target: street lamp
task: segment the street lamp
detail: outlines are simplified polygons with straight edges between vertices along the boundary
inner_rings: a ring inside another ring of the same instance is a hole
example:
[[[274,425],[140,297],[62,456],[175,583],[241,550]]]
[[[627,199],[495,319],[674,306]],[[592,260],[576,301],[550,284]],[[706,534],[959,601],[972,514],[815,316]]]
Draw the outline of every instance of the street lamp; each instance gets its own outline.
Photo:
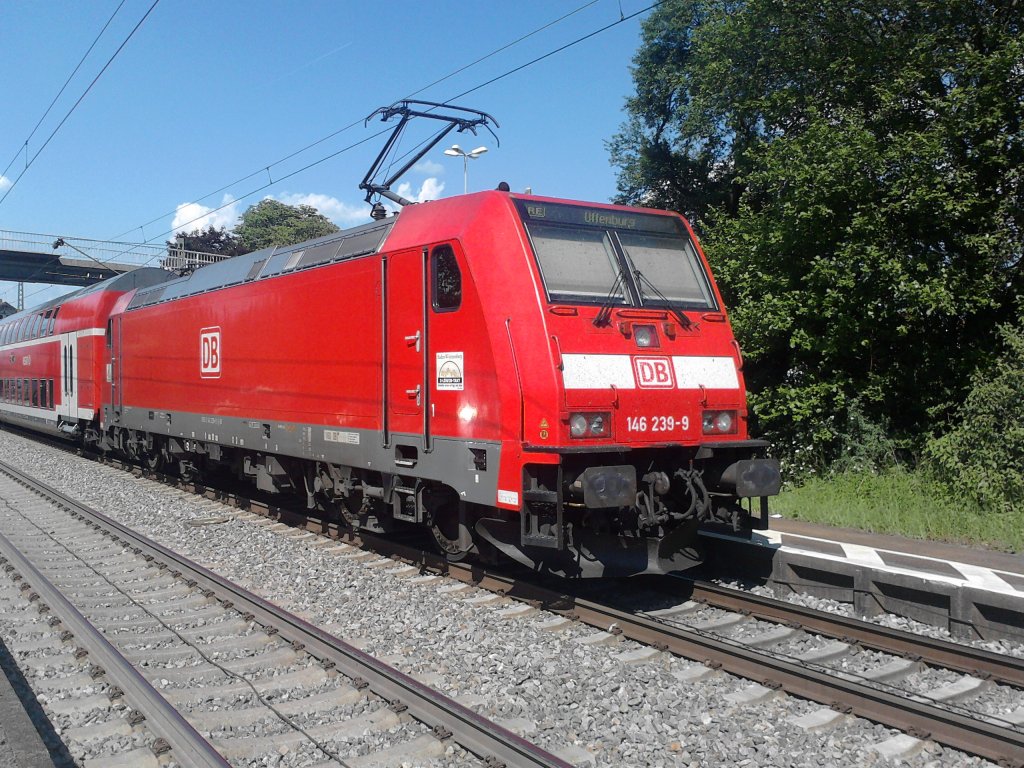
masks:
[[[446,156],[462,157],[464,161],[464,194],[468,192],[468,160],[477,158],[488,151],[487,147],[481,146],[468,152],[461,149],[456,143],[450,148],[443,151]]]

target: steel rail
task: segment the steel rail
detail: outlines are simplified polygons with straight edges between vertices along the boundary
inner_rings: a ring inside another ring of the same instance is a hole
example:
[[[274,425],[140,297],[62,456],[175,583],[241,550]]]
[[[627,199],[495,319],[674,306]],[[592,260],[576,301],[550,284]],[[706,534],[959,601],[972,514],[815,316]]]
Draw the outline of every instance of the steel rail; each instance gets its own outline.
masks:
[[[859,619],[835,614],[824,614],[820,611],[784,601],[724,587],[708,582],[684,578],[683,582],[693,585],[691,599],[727,610],[747,612],[754,617],[782,623],[877,650],[917,659],[929,664],[1024,688],[1024,659],[883,626]]]
[[[6,560],[74,636],[76,642],[103,671],[111,684],[118,686],[136,709],[145,715],[147,724],[157,736],[164,739],[170,746],[175,762],[187,768],[224,768],[230,765],[200,733],[172,706],[159,693],[146,679],[67,599],[17,548],[6,536],[0,533],[0,552]]]
[[[441,570],[456,579],[530,603],[598,628],[613,631],[635,641],[691,659],[762,684],[893,728],[1015,768],[1024,768],[1024,732],[972,717],[964,712],[937,706],[913,694],[884,690],[748,647],[739,642],[715,636],[709,632],[679,627],[502,575],[491,573],[477,566],[455,563],[439,565],[439,559],[386,540],[364,535],[362,540],[371,541],[375,549],[393,553],[429,568]]]
[[[725,671],[852,714],[1015,768],[1024,768],[1024,732],[972,717],[959,711],[933,705],[919,696],[880,689],[760,651],[708,632],[674,626],[491,571],[474,564],[448,563],[442,558],[395,541],[364,532],[352,533],[336,525],[281,508],[268,507],[269,516],[282,520],[294,520],[308,530],[324,533],[356,544],[364,543],[379,553],[390,554],[427,570],[439,572],[464,582],[523,601],[601,629],[612,630],[638,642],[717,667]],[[937,640],[933,646],[953,655],[966,647]],[[820,615],[814,621],[825,628],[833,615]],[[906,633],[917,640],[918,654],[931,644]],[[870,636],[873,625],[864,622],[863,635]],[[858,620],[844,620],[844,626],[853,629]],[[981,659],[985,654],[966,653],[966,657]],[[1018,663],[1011,659],[1004,665],[1011,668]],[[770,601],[761,599],[766,610]],[[808,619],[815,612],[807,608]]]
[[[262,625],[276,628],[283,639],[303,645],[306,651],[352,678],[364,680],[376,694],[390,701],[393,708],[404,711],[434,729],[439,738],[451,737],[463,747],[495,765],[547,768],[571,768],[571,764],[427,686],[202,566],[155,542],[68,496],[0,461],[0,468],[81,516],[111,531],[140,554],[164,561],[166,565],[205,589]]]
[[[874,688],[821,670],[755,650],[739,643],[697,631],[676,627],[577,598],[571,610],[583,620],[601,626],[617,626],[624,635],[640,642],[721,668],[726,671],[870,720],[894,727],[921,738],[929,738],[945,745],[1007,765],[1024,766],[1024,733],[925,702],[911,694],[902,694]]]
[[[179,488],[190,488],[199,494],[247,509],[265,507],[267,517],[302,525],[305,529],[396,556],[421,567],[540,607],[602,629],[611,629],[632,640],[714,666],[736,675],[767,684],[849,714],[853,714],[1015,768],[1024,768],[1024,733],[926,703],[912,693],[906,697],[844,679],[760,652],[703,632],[675,627],[490,571],[478,565],[446,562],[443,558],[394,541],[363,532],[353,532],[341,526],[280,507],[263,504],[238,496],[144,471],[140,474]],[[950,643],[957,650],[964,647]]]

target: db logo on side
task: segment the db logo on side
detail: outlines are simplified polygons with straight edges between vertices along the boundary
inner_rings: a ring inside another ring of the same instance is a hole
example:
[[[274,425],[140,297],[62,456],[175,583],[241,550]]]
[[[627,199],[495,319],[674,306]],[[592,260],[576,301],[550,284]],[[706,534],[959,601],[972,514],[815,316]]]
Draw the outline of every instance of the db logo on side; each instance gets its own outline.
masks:
[[[219,378],[221,374],[221,336],[219,327],[201,328],[200,337],[201,378]]]
[[[634,357],[633,364],[636,378],[639,388],[675,388],[673,368],[671,361],[668,357]]]

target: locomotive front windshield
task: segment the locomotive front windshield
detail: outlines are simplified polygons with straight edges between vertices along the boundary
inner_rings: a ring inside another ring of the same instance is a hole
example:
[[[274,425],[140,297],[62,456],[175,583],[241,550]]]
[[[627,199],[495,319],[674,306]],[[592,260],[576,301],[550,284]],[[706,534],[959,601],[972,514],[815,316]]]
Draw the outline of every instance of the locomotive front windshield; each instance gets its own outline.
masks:
[[[716,309],[709,281],[688,233],[677,218],[568,205],[517,201],[517,205],[530,238],[550,301],[576,303],[605,303],[613,305],[660,306],[670,305],[699,310]]]

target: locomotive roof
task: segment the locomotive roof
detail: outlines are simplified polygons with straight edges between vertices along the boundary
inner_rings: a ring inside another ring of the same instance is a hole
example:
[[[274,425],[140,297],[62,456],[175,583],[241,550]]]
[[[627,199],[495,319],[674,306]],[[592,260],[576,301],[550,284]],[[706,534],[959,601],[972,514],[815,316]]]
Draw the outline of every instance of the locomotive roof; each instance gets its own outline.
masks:
[[[172,277],[166,270],[155,267],[141,267],[117,275],[97,283],[84,287],[11,315],[4,319],[15,319],[43,311],[52,307],[62,305],[67,302],[99,291],[108,290],[127,292],[137,288],[145,288],[163,283]]]
[[[185,297],[324,264],[357,257],[377,252],[398,217],[391,217],[287,247],[276,246],[234,257],[202,267],[186,277],[139,291],[128,305],[127,310]]]

